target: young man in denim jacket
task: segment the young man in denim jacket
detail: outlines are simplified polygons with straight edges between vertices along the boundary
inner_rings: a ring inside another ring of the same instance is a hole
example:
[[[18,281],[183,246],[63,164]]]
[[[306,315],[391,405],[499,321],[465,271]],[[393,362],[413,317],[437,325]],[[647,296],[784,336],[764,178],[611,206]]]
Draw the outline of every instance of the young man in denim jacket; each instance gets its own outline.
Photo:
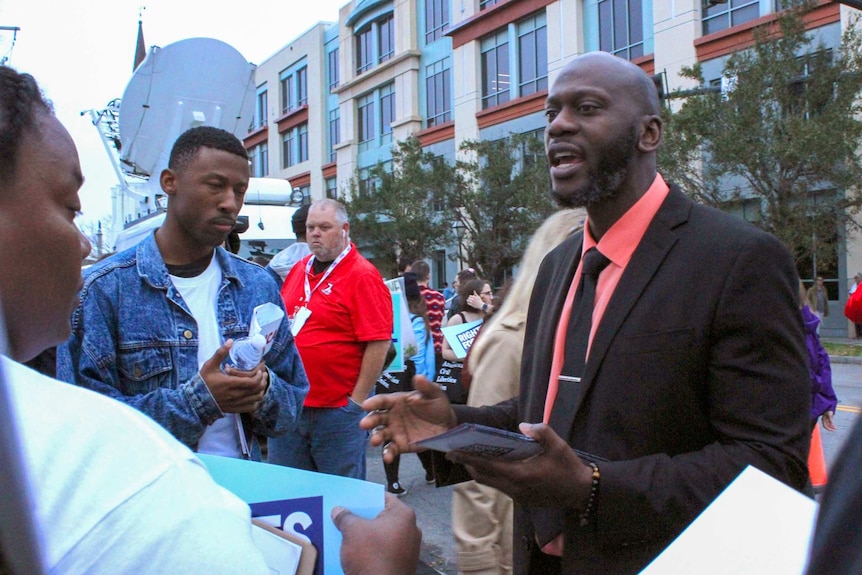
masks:
[[[247,372],[224,366],[233,339],[247,335],[254,307],[267,302],[283,306],[276,283],[264,269],[233,255],[221,247],[236,222],[250,177],[247,154],[240,141],[228,132],[212,127],[197,127],[182,134],[172,149],[168,167],[160,175],[160,185],[169,198],[165,223],[140,244],[105,260],[87,270],[78,308],[72,316],[72,337],[58,349],[58,378],[103,393],[145,412],[195,451],[228,456],[261,459],[255,436],[279,436],[295,425],[309,385],[286,320],[281,324],[269,351],[258,366]]]

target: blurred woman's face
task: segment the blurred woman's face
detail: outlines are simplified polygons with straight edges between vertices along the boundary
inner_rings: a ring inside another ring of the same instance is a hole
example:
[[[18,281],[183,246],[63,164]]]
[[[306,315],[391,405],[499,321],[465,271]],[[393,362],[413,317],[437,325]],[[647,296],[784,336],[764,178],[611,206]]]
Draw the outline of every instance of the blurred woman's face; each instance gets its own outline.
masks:
[[[493,298],[494,298],[492,289],[490,285],[486,283],[483,287],[482,292],[479,294],[484,303],[491,304],[493,303]]]

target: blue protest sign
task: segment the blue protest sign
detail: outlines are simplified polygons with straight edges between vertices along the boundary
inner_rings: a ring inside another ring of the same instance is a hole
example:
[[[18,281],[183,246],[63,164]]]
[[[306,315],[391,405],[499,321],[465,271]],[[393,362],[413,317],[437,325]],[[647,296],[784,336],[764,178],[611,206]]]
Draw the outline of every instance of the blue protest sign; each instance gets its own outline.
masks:
[[[382,485],[354,479],[232,458],[198,454],[217,483],[229,490],[250,505],[252,516],[312,542],[318,550],[318,559],[314,575],[343,575],[339,559],[341,535],[330,519],[331,508],[342,506],[363,517],[373,518],[384,508],[384,490]]]

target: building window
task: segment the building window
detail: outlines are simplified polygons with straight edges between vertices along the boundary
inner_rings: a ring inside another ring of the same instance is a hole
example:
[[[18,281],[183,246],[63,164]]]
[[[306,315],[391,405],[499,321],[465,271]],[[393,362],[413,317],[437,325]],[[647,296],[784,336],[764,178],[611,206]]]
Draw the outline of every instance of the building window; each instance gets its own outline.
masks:
[[[263,89],[258,91],[257,95],[255,111],[255,117],[254,128],[261,128],[266,126],[268,122],[268,114],[267,91],[265,87]]]
[[[395,103],[394,84],[388,84],[380,89],[380,115],[381,119],[380,126],[380,133],[384,136],[388,135],[391,143],[392,126],[395,116]]]
[[[337,158],[336,146],[340,143],[340,109],[337,108],[329,112],[328,147],[329,162],[335,162]]]
[[[334,177],[325,179],[325,197],[332,199],[338,199],[337,188],[337,178]]]
[[[356,58],[356,74],[360,74],[368,70],[375,65],[390,59],[394,54],[394,18],[390,12],[384,16],[363,26],[355,32]]]
[[[339,48],[336,48],[328,53],[328,80],[330,93],[339,86]]]
[[[426,121],[427,127],[436,126],[451,120],[451,74],[449,58],[445,58],[426,67]]]
[[[445,32],[449,27],[449,0],[425,0],[425,41],[427,45],[443,37]]]
[[[281,89],[281,98],[282,114],[287,113],[293,110],[307,105],[308,101],[307,94],[308,83],[307,82],[307,66],[282,72],[280,85]]]
[[[291,94],[293,87],[292,76],[287,76],[289,77],[282,78],[280,83],[281,93],[282,114],[286,113],[292,109],[292,103],[295,99],[292,93]]]
[[[300,107],[308,105],[308,96],[307,67],[303,67],[298,70],[296,74],[297,96],[297,105]]]
[[[288,130],[282,134],[282,162],[283,168],[287,168],[308,160],[308,126],[306,122]]]
[[[394,55],[394,20],[391,15],[387,18],[379,22],[379,32],[378,51],[379,57],[378,61],[381,62],[388,60]]]
[[[364,169],[360,171],[358,190],[359,195],[363,197],[368,197],[378,188],[378,182],[376,178],[369,176],[368,171]]]
[[[357,62],[356,69],[358,75],[372,67],[374,63],[373,57],[372,29],[370,25],[368,28],[357,33],[356,38],[356,44]]]
[[[310,190],[310,185],[305,185],[298,188],[302,194],[303,198],[302,205],[310,205],[311,201]]]
[[[266,141],[249,150],[249,155],[251,163],[251,176],[257,178],[269,176],[268,161],[268,145]]]
[[[599,31],[599,49],[629,60],[644,56],[643,5],[643,0],[599,0],[598,5]]]
[[[291,129],[282,134],[282,167],[287,168],[294,165],[296,162],[296,152],[295,148],[296,136],[296,129]]]
[[[518,61],[520,96],[524,96],[547,89],[547,36],[546,17],[544,11],[535,16],[525,19],[517,24],[518,44]]]
[[[819,91],[809,88],[810,76],[820,68],[829,66],[833,59],[833,49],[820,50],[797,57],[798,75],[789,83],[790,101],[784,111],[787,117],[801,117],[807,119],[820,114],[824,111],[834,96],[834,85],[832,91]]]
[[[298,151],[297,158],[299,163],[307,161],[309,156],[308,147],[308,126],[306,122],[297,127],[297,135]]]
[[[487,38],[482,41],[481,63],[482,79],[482,105],[484,109],[508,102],[510,97],[509,46],[508,33],[505,29]]]
[[[484,10],[493,6],[503,1],[504,0],[481,0],[480,3],[480,10]]]
[[[448,202],[444,191],[438,189],[432,191],[429,199],[431,210],[434,212],[445,212],[452,211],[447,208]],[[438,162],[447,163],[447,160],[442,156],[435,156],[434,162]]]
[[[761,16],[760,0],[732,0],[726,1],[704,0],[702,6],[702,18],[703,34],[707,35],[751,21]]]
[[[512,23],[481,40],[481,67],[482,107],[485,109],[503,104],[513,99],[547,90],[548,85],[547,74],[547,24],[545,11],[541,10],[515,23]]]
[[[516,173],[521,173],[530,166],[545,162],[546,156],[544,146],[544,129],[538,129],[528,132],[523,132],[523,136],[517,146],[517,158],[515,167]]]
[[[389,83],[357,99],[357,134],[361,152],[392,142],[392,123],[395,118],[395,98],[394,83]]]
[[[374,116],[374,93],[359,98],[357,102],[358,132],[358,140],[360,145],[365,144],[376,138]]]

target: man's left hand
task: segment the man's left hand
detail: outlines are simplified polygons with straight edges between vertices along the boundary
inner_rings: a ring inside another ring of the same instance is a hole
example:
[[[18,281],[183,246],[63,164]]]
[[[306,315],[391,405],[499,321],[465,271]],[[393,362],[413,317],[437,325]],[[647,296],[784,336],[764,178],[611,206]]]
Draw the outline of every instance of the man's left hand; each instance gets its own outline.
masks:
[[[558,506],[579,510],[584,508],[591,488],[592,468],[577,457],[569,445],[547,425],[521,423],[520,431],[538,441],[543,447],[543,452],[526,460],[518,461],[506,461],[501,459],[470,454],[462,451],[450,452],[447,457],[454,462],[465,465],[475,480],[504,492],[522,505],[529,507],[543,507]]]

